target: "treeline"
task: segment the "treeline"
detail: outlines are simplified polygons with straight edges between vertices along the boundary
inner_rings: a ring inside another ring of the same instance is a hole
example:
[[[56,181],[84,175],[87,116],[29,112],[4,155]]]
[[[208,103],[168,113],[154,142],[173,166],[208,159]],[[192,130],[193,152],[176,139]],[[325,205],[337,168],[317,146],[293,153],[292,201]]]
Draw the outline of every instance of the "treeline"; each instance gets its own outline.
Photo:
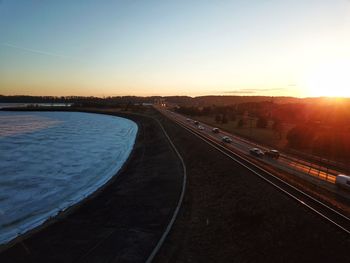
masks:
[[[197,107],[206,107],[214,105],[219,106],[227,106],[249,104],[254,107],[260,103],[272,103],[276,105],[293,104],[295,105],[302,104],[322,105],[332,100],[325,98],[305,98],[305,99],[289,97],[278,97],[256,96],[200,96],[196,97],[182,96],[151,96],[147,97],[133,96],[125,96],[95,97],[73,96],[18,96],[20,95],[12,96],[6,96],[0,95],[0,103],[67,103],[94,102],[117,103],[126,103],[130,101],[132,103],[153,103],[160,100],[166,103],[174,106]],[[350,99],[344,99],[349,103]]]
[[[289,147],[300,150],[307,150],[315,154],[322,156],[326,158],[337,160],[348,161],[350,157],[350,130],[348,125],[346,129],[341,130],[337,130],[337,128],[331,126],[329,127],[323,127],[318,125],[312,124],[298,124],[288,132],[287,137]]]
[[[254,127],[263,129],[270,128],[282,139],[282,133],[284,133],[287,143],[286,147],[309,152],[332,159],[340,159],[344,160],[350,158],[350,104],[348,99],[341,101],[325,101],[322,103],[300,103],[278,104],[270,101],[260,102],[251,102],[238,104],[227,106],[215,106],[215,105],[203,107],[185,106],[177,107],[175,111],[190,116],[210,116],[217,123],[225,124],[233,120],[237,128],[252,126],[251,121],[254,120]],[[286,126],[291,127],[287,129]]]
[[[151,96],[147,97],[135,96],[116,96],[102,97],[68,96],[30,96],[22,95],[8,96],[0,95],[0,102],[3,103],[63,103],[71,103],[85,101],[96,101],[117,102],[126,100],[137,103],[143,102],[146,103],[152,103],[157,100],[163,100],[167,103],[174,104],[180,106],[192,106],[201,107],[214,105],[221,106],[230,106],[230,105],[254,102],[264,102],[268,101],[276,104],[297,103],[303,102],[308,103],[314,103],[327,100],[323,98],[314,98],[304,99],[289,97],[277,97],[255,96],[200,96],[196,97],[182,96]]]
[[[6,96],[0,95],[0,103],[71,103],[69,104],[77,103],[75,104],[84,103],[101,103],[99,104],[106,103],[104,104],[117,103],[123,104],[130,103],[153,103],[158,97],[147,97],[127,96],[105,97],[102,98],[100,97],[69,96],[12,96]]]
[[[238,118],[243,120],[237,125],[243,126],[246,121],[253,118],[257,119],[257,126],[261,128],[267,128],[268,120],[271,119],[275,121],[280,121],[281,119],[272,116],[272,112],[275,106],[274,102],[247,102],[249,103],[244,103],[227,106],[218,106],[214,105],[212,106],[198,107],[192,106],[188,107],[184,106],[176,107],[175,110],[179,113],[191,116],[214,116],[216,122],[226,123],[229,121],[236,121]]]
[[[311,103],[298,103],[280,104],[268,101],[262,102],[252,102],[237,104],[226,106],[216,106],[216,105],[200,107],[196,106],[179,106],[174,109],[180,113],[192,116],[206,116],[218,114],[235,115],[246,115],[250,117],[264,117],[270,119],[279,120],[288,123],[312,125],[316,127],[329,126],[335,127],[339,130],[347,129],[350,123],[350,101],[346,100],[347,101],[320,104],[318,103],[313,104]]]

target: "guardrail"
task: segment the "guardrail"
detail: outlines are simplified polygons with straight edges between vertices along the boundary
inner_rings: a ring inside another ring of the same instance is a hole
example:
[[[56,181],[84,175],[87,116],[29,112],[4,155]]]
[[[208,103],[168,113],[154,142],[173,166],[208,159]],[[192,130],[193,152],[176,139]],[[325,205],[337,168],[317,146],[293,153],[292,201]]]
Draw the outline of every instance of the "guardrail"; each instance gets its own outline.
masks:
[[[345,163],[329,159],[325,158],[315,155],[302,152],[293,149],[289,149],[291,150],[287,150],[292,154],[299,155],[299,156],[303,156],[303,157],[314,161],[317,162],[331,165],[332,166],[341,169],[345,171],[350,172],[350,165]]]

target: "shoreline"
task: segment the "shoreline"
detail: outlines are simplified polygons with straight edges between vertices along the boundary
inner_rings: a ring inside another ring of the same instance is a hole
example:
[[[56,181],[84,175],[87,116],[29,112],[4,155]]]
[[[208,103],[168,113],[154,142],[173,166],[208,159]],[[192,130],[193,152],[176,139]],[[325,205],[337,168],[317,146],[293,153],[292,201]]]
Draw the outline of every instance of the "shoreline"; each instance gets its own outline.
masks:
[[[27,243],[27,241],[32,239],[44,232],[48,229],[55,228],[55,224],[59,224],[62,220],[63,221],[68,217],[78,213],[79,215],[79,210],[84,208],[84,206],[88,206],[90,202],[94,202],[100,195],[104,195],[104,192],[113,185],[118,183],[120,175],[127,173],[130,169],[132,165],[135,160],[135,153],[140,143],[140,138],[144,132],[140,127],[144,125],[140,119],[140,118],[144,118],[143,123],[147,117],[138,117],[132,116],[127,113],[106,112],[97,110],[96,111],[86,110],[79,110],[79,112],[87,112],[91,113],[112,115],[120,117],[126,118],[135,122],[138,126],[137,134],[134,145],[130,154],[125,162],[121,168],[116,175],[112,176],[110,180],[93,193],[80,201],[66,210],[56,215],[54,218],[50,219],[43,224],[36,228],[31,230],[25,234],[17,238],[1,248],[0,255],[0,259],[4,258],[6,263],[6,259],[13,258],[8,256],[3,257],[3,254],[12,254],[9,250],[19,250],[23,243]],[[78,110],[66,109],[59,109],[58,111],[77,111]],[[57,111],[57,109],[49,109],[49,111]],[[33,111],[38,111],[38,109],[33,109]],[[176,197],[176,192],[172,194]],[[28,262],[24,260],[18,262]],[[173,209],[168,208],[169,212]],[[20,109],[20,111],[25,111],[21,109]],[[159,228],[158,230],[155,232],[159,232]],[[18,261],[16,258],[16,262]]]
[[[108,179],[100,180],[104,182],[97,181],[95,185],[89,187],[92,188],[98,187],[97,188],[87,193],[84,193],[78,198],[79,200],[71,205],[60,210],[56,214],[50,211],[46,213],[53,214],[49,216],[45,216],[46,219],[42,219],[32,220],[35,222],[30,225],[37,225],[20,234],[6,242],[0,244],[0,253],[4,251],[22,241],[28,238],[36,233],[41,231],[52,224],[56,222],[62,218],[72,213],[82,205],[89,200],[92,199],[107,187],[107,186],[115,181],[118,176],[125,168],[130,160],[132,155],[134,151],[134,147],[139,133],[139,129],[138,124],[134,122],[137,127],[135,138],[130,152],[120,168],[115,172],[110,172],[107,174],[113,174],[108,176],[107,175]],[[111,170],[116,170],[117,166],[111,168]],[[8,109],[1,109],[1,111],[8,111]]]
[[[125,167],[130,158],[133,153],[134,147],[137,139],[138,133],[138,125],[134,122],[137,128],[134,140],[132,146],[129,151],[130,151],[127,157],[121,166],[112,166],[105,176],[95,182],[95,184],[89,186],[87,190],[84,191],[75,198],[79,201],[72,201],[71,204],[60,209],[61,205],[59,204],[56,209],[51,210],[47,212],[39,218],[35,218],[30,222],[27,223],[28,227],[24,232],[19,234],[10,240],[0,244],[0,253],[5,250],[19,242],[29,237],[35,233],[40,231],[56,221],[61,218],[71,213],[80,206],[86,201],[95,196],[101,191],[116,178]],[[18,226],[19,229],[24,228],[22,225]]]

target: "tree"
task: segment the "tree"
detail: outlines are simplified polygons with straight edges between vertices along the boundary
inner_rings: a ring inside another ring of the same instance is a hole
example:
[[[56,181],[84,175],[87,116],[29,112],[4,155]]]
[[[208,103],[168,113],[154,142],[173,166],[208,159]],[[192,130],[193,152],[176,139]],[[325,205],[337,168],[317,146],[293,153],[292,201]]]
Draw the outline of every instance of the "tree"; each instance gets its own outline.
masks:
[[[265,130],[266,126],[267,128],[268,122],[267,118],[266,118],[262,116],[261,115],[258,119],[257,124],[257,128],[264,128]]]
[[[283,124],[281,120],[279,119],[275,119],[272,126],[273,131],[277,134],[278,134],[280,140],[281,138],[282,140],[283,128]]]
[[[229,114],[229,119],[232,121],[236,121],[237,118],[235,112],[234,114],[233,112]]]
[[[127,101],[129,102],[127,103],[125,108],[124,111],[128,111],[130,107],[131,108],[133,106],[131,101]]]
[[[305,148],[309,148],[312,144],[316,134],[314,128],[307,125],[297,125],[289,131],[287,135],[288,145],[291,147],[298,149]]]
[[[216,114],[215,117],[215,121],[216,123],[220,123],[222,120],[221,115],[220,114]]]
[[[228,120],[226,114],[223,114],[222,119],[222,124],[224,124],[228,123]]]
[[[212,110],[213,109],[209,106],[205,107],[204,106],[201,112],[202,115],[206,115],[206,116],[211,114]]]

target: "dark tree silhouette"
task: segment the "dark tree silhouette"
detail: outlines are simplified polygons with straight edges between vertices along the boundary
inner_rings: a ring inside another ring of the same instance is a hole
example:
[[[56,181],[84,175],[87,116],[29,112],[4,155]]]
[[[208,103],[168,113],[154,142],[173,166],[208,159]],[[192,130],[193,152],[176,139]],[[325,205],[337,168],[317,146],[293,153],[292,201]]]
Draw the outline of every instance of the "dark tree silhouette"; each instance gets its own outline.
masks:
[[[232,111],[229,115],[229,119],[232,121],[236,121],[237,117],[235,113],[233,112]]]
[[[275,119],[273,122],[272,128],[275,133],[278,134],[280,140],[281,138],[282,140],[283,130],[283,124],[281,120],[279,119]]]
[[[312,144],[316,134],[314,129],[312,126],[308,125],[297,125],[297,126],[293,128],[289,131],[287,135],[288,145],[293,148],[300,149],[304,149],[309,148]]]
[[[222,120],[221,115],[220,114],[216,114],[215,117],[215,121],[216,123],[220,123]]]
[[[268,122],[267,118],[263,117],[265,116],[260,116],[257,121],[257,128],[266,128],[268,124]]]
[[[228,123],[228,120],[226,114],[223,114],[222,119],[222,124],[224,124]]]

